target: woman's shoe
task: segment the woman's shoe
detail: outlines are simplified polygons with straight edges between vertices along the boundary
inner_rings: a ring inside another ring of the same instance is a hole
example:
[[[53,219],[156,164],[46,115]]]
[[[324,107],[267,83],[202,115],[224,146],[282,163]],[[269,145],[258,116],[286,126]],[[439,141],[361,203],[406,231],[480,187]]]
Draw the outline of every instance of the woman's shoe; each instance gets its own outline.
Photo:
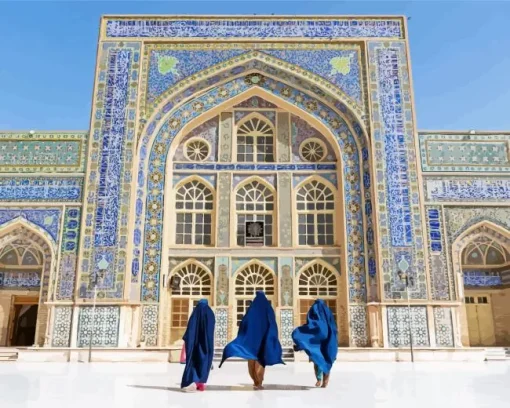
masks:
[[[197,391],[197,385],[194,383],[193,383],[188,386],[183,388],[182,387],[182,391],[188,393]]]

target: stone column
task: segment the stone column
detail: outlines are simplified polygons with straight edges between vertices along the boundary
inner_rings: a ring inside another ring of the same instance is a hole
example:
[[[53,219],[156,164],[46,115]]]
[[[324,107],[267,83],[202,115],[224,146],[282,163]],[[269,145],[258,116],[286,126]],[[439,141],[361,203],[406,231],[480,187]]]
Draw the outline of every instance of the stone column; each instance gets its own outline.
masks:
[[[369,325],[370,345],[374,348],[378,348],[382,346],[381,326],[380,321],[381,320],[379,304],[372,304],[368,304]]]
[[[285,112],[277,113],[277,152],[278,156],[277,161],[280,162],[290,162],[291,153],[290,146],[290,114]]]
[[[277,186],[278,196],[278,211],[279,219],[278,226],[279,224],[278,237],[280,247],[292,247],[292,190],[291,173],[278,173],[278,182]]]
[[[231,180],[231,173],[220,173],[218,179],[218,185],[217,192],[218,198],[217,202],[218,207],[217,212],[217,247],[230,247],[230,198],[232,185]]]

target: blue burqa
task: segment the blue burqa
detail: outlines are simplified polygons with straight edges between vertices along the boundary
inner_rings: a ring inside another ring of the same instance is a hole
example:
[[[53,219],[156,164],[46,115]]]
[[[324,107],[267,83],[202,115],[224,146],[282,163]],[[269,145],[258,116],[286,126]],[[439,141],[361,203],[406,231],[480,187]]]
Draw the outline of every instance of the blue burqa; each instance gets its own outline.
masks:
[[[237,338],[228,344],[224,349],[222,359],[220,366],[229,358],[235,357],[248,360],[256,360],[263,367],[279,364],[284,364],[282,357],[282,348],[278,336],[278,330],[275,317],[275,314],[271,305],[262,291],[258,291],[255,298],[241,322],[239,329]]]
[[[312,362],[316,364],[323,373],[329,374],[332,366],[336,359],[338,350],[338,332],[334,316],[324,301],[319,299],[314,302],[307,315],[307,323],[295,329],[291,335],[295,344],[295,351],[305,351]]]
[[[181,383],[181,388],[186,387],[193,383],[206,383],[211,369],[214,352],[214,337],[215,317],[213,311],[208,305],[207,300],[203,299],[198,302],[189,319],[186,331],[183,337],[185,343],[186,359],[186,363]]]

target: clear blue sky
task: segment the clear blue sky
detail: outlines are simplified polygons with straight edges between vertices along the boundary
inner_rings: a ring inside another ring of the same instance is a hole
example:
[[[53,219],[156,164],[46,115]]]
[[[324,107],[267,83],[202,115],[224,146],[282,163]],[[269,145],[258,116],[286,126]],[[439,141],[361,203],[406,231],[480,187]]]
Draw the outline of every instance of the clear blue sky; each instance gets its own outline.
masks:
[[[157,2],[101,1],[16,1],[8,2],[0,1],[0,130],[86,130],[89,126],[91,102],[99,19],[101,14],[283,14],[291,15],[322,14],[330,15],[401,14],[410,16],[409,31],[418,126],[420,130],[452,129],[510,130],[510,2],[430,1],[401,2],[279,1],[254,0],[250,1],[161,1]]]

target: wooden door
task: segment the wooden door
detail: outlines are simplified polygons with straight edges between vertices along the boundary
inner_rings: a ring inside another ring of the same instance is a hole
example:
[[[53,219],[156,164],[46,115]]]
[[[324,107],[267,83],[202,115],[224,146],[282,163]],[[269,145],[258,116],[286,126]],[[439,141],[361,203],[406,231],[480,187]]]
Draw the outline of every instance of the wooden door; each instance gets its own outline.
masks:
[[[465,298],[469,337],[471,346],[474,347],[495,346],[495,338],[494,323],[491,303],[489,294],[476,294],[478,295],[468,296]]]

